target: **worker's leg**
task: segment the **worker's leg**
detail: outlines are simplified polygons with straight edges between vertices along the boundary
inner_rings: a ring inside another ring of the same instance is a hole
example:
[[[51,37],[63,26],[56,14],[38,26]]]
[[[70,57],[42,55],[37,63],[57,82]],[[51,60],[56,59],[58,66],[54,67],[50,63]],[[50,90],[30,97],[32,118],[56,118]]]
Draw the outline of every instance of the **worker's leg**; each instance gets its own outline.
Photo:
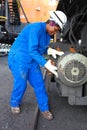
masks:
[[[11,69],[14,80],[14,82],[12,94],[10,104],[12,107],[18,107],[20,104],[23,96],[26,89],[27,83],[27,72],[28,70],[20,64],[18,64],[15,60],[14,62],[14,58],[12,59],[12,58],[8,60],[11,60],[9,64],[10,69]]]
[[[47,95],[45,86],[42,74],[40,69],[39,66],[35,65],[37,66],[32,65],[32,67],[29,72],[29,81],[32,86],[33,86],[36,96],[37,100],[40,110],[41,111],[43,112],[49,110],[48,100],[48,96]]]

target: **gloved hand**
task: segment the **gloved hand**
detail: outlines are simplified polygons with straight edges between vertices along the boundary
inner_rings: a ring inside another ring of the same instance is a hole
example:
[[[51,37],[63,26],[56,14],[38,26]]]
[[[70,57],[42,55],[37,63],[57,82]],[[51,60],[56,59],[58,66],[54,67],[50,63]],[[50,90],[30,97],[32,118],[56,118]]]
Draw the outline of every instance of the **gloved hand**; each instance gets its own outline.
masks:
[[[45,65],[44,65],[46,69],[47,69],[51,72],[57,77],[55,78],[58,78],[57,67],[51,64],[51,60],[48,60]]]
[[[49,47],[47,51],[48,56],[49,55],[52,55],[54,59],[55,58],[56,60],[56,55],[59,55],[60,56],[64,54],[64,52],[62,51],[58,51]]]

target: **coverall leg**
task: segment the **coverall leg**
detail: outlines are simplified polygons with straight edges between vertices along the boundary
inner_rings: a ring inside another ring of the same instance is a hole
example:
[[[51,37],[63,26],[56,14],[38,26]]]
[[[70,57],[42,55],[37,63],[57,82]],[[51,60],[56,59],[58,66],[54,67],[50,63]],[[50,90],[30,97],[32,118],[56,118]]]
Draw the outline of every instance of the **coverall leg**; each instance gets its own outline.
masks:
[[[11,106],[15,107],[20,106],[22,98],[26,89],[27,85],[28,70],[27,68],[15,61],[14,57],[9,57],[9,68],[10,68],[14,79],[14,83],[11,97],[10,104]]]
[[[39,107],[40,111],[44,112],[45,111],[49,110],[48,100],[48,96],[47,95],[45,86],[42,73],[39,66],[37,65],[39,64],[34,63],[36,64],[32,64],[32,67],[29,71],[29,78],[28,78],[31,85],[34,89],[37,100]]]

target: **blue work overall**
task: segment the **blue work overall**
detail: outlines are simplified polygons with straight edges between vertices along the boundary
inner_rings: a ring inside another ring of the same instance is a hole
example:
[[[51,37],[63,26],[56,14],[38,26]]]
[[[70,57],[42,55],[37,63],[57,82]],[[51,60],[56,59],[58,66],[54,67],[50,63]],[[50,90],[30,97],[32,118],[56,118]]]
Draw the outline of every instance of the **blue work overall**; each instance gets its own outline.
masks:
[[[10,104],[10,105],[14,107],[18,107],[21,103],[23,96],[27,86],[27,81],[29,81],[29,82],[34,89],[34,90],[37,100],[40,110],[43,111],[49,110],[48,100],[48,96],[47,95],[45,86],[42,74],[40,68],[40,66],[44,66],[47,61],[46,60],[42,55],[46,53],[50,40],[50,36],[46,31],[46,23],[44,22],[36,22],[38,23],[33,23],[26,26],[16,39],[13,44],[10,50],[8,57],[8,64],[11,71],[14,79],[14,83],[12,93]]]

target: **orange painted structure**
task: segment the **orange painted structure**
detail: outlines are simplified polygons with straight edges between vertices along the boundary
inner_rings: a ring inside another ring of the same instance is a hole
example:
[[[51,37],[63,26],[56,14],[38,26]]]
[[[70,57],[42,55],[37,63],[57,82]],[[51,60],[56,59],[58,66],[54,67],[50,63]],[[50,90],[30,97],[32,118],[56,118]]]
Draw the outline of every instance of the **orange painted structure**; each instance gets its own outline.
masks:
[[[53,10],[57,10],[56,9],[58,2],[58,0],[20,0],[22,6],[27,17],[30,23],[31,22],[44,21],[48,20],[49,16],[49,11]],[[22,22],[26,22],[26,21],[21,9],[20,10],[20,17]]]

